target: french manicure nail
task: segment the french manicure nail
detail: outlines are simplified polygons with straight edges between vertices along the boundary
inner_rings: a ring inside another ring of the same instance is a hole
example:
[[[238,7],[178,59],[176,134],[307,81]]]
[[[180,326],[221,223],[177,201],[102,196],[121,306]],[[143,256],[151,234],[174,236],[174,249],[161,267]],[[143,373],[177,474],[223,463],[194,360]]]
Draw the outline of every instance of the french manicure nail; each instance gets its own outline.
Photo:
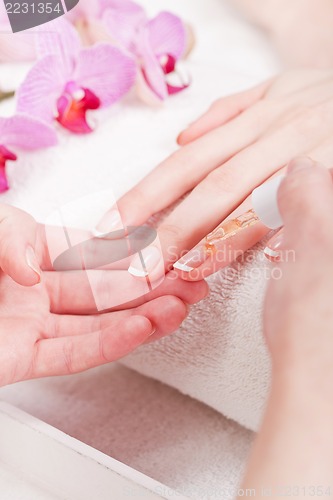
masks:
[[[92,232],[95,237],[101,238],[105,236],[109,233],[118,229],[123,229],[123,225],[122,220],[120,214],[118,210],[113,209],[107,213],[93,230]]]
[[[310,158],[305,156],[304,157],[300,157],[295,159],[291,161],[288,167],[288,173],[297,171],[314,167],[316,163]]]
[[[41,280],[41,271],[34,249],[30,246],[28,246],[26,252],[26,260],[27,264],[37,275],[39,279],[39,283]]]
[[[281,253],[281,251],[284,239],[283,231],[280,231],[270,240],[264,251],[265,256],[269,259],[276,259],[280,257]]]
[[[194,268],[198,267],[206,260],[207,256],[205,251],[203,247],[196,247],[189,252],[183,257],[176,262],[173,266],[175,269],[180,270],[184,272],[191,272]]]
[[[158,248],[153,246],[150,246],[141,251],[132,261],[128,271],[132,276],[139,277],[147,277],[158,265],[161,262],[162,256]]]

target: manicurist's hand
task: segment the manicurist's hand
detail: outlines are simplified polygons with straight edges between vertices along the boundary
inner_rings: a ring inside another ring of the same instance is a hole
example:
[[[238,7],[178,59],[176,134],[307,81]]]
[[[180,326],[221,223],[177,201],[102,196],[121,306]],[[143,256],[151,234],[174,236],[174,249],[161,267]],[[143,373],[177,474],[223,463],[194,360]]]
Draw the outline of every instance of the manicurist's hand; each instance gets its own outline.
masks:
[[[129,225],[144,223],[151,215],[169,206],[191,190],[189,196],[176,207],[160,226],[159,235],[162,244],[164,260],[167,268],[196,245],[236,209],[241,213],[250,206],[242,204],[254,189],[283,167],[296,155],[307,155],[329,164],[333,162],[333,71],[299,70],[286,73],[253,89],[217,100],[207,112],[179,136],[179,143],[182,147],[161,164],[122,198],[118,204],[123,223]],[[235,249],[239,252],[247,249],[260,239],[267,230],[260,224],[251,229],[239,239],[235,239]],[[119,220],[113,209],[100,222],[98,229],[106,233],[114,229]],[[155,248],[145,250],[144,255],[147,268],[153,276],[160,256]],[[230,263],[233,253],[231,248],[224,260],[212,268],[211,273]],[[132,264],[132,268],[141,267],[137,258]],[[203,277],[196,274],[195,280]]]
[[[329,498],[333,493],[333,437],[332,432],[333,410],[333,311],[332,307],[333,277],[333,184],[331,172],[320,165],[305,159],[298,159],[289,164],[289,173],[279,189],[279,204],[285,225],[279,263],[281,278],[271,280],[266,298],[264,312],[264,330],[272,361],[272,381],[270,394],[263,422],[252,451],[242,489],[255,488],[257,497],[280,498],[284,496],[309,498],[316,497]]]
[[[90,270],[89,275],[84,271],[54,271],[51,264],[44,227],[36,223],[32,217],[17,209],[4,205],[0,206],[0,386],[27,379],[46,376],[71,374],[119,359],[132,351],[141,344],[155,340],[176,330],[187,314],[187,304],[192,304],[202,299],[208,292],[204,282],[193,285],[183,282],[173,273],[169,273],[158,288],[125,306],[114,307],[111,312],[98,313],[95,300],[96,294],[107,297],[109,304],[118,304],[122,293],[132,287],[134,278],[125,270],[118,269]],[[91,289],[94,284],[95,295]]]

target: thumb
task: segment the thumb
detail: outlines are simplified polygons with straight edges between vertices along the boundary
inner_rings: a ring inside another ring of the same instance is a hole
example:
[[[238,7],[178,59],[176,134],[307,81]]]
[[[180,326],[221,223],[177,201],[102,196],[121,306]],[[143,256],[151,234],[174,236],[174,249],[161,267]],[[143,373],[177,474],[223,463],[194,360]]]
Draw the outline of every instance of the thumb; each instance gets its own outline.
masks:
[[[279,206],[285,227],[285,234],[284,239],[288,240],[288,244],[295,244],[309,250],[316,247],[321,249],[324,242],[326,242],[328,235],[331,237],[330,232],[326,229],[332,225],[333,201],[333,190],[332,175],[330,171],[321,164],[315,162],[308,157],[294,159],[289,165],[287,175],[280,187],[278,195]]]
[[[41,270],[35,252],[35,246],[37,231],[37,223],[30,215],[19,209],[4,204],[0,204],[0,266],[4,273],[8,275],[19,284],[26,286],[32,286],[38,284],[41,280]]]

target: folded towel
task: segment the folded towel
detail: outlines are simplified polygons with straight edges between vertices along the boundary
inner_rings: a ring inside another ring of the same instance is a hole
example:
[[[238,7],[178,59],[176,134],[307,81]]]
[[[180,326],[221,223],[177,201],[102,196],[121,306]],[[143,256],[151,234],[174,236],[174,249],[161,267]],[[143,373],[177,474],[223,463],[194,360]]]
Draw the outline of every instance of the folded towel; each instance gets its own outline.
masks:
[[[257,430],[259,425],[265,403],[270,377],[270,363],[268,353],[263,339],[261,312],[266,281],[272,271],[272,265],[265,260],[260,243],[251,253],[251,261],[244,264],[235,264],[208,279],[212,293],[206,300],[193,307],[189,317],[176,335],[163,339],[157,343],[144,346],[123,361],[125,365],[176,388],[182,392],[200,400],[251,430]]]

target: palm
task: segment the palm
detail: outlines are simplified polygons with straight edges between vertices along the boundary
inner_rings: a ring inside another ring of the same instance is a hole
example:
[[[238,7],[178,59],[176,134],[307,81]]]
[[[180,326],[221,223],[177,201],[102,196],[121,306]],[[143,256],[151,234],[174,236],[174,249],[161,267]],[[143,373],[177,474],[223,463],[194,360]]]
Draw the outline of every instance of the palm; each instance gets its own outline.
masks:
[[[146,296],[125,308],[98,314],[89,282],[84,272],[66,273],[44,272],[42,278],[42,282],[34,287],[23,287],[1,272],[0,279],[0,386],[26,379],[52,375],[62,375],[80,371],[121,358],[146,341],[153,325],[157,329],[149,340],[157,339],[176,330],[187,314],[184,302],[193,303],[203,298],[208,290],[204,282],[189,284],[169,274],[162,285]],[[118,287],[114,288],[114,283],[118,281],[117,271],[107,271],[109,279],[102,279],[103,288],[98,291],[111,299],[117,295]]]
[[[32,377],[34,368],[34,358],[37,342],[45,337],[44,330],[50,319],[50,300],[45,285],[41,284],[32,288],[28,288],[18,285],[10,278],[1,272],[0,277],[0,292],[1,296],[0,311],[0,385],[5,385],[20,380]]]

